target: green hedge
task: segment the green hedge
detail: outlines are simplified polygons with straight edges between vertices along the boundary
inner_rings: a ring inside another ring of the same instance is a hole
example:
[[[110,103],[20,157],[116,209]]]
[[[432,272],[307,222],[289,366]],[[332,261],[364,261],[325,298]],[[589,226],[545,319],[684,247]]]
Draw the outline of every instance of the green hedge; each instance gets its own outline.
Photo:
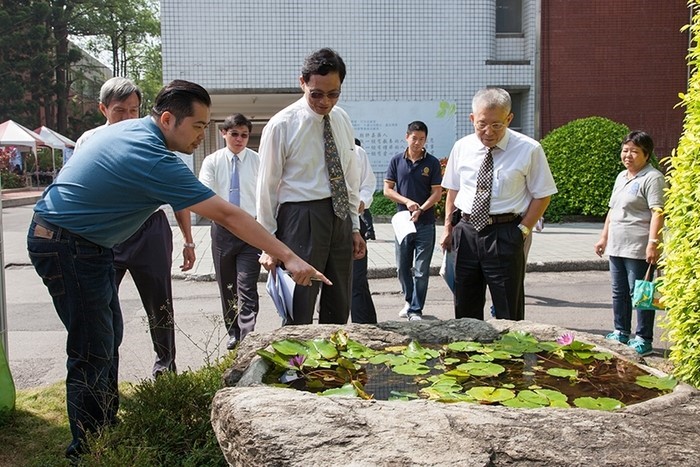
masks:
[[[561,221],[564,216],[574,216],[578,215],[602,217],[607,213],[609,200],[616,176],[623,168],[620,158],[620,143],[629,130],[626,126],[601,117],[589,117],[576,120],[554,130],[544,137],[541,142],[557,185],[558,193],[554,195],[545,216],[548,221],[556,222]]]
[[[697,71],[700,66],[700,12],[697,8],[700,2],[690,1],[690,5],[696,7],[690,28],[692,38],[689,56],[689,69],[693,70],[687,94],[681,94],[682,104],[686,110],[683,132],[677,149],[670,159],[669,188],[665,207],[667,231],[664,236],[662,265],[664,272],[661,288],[667,311],[666,319],[661,324],[668,329],[667,336],[672,343],[669,359],[674,363],[676,376],[700,388],[700,281],[698,277],[698,270],[700,251],[700,191],[697,184],[700,179],[700,141],[697,136],[700,132],[700,76]]]

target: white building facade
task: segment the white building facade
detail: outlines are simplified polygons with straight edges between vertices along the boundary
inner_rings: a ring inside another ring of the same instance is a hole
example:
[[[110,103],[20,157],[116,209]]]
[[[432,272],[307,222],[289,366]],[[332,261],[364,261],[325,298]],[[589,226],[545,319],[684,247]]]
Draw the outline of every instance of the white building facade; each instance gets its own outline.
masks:
[[[243,0],[235,2],[204,0],[161,0],[161,20],[164,83],[178,78],[195,82],[206,88],[213,97],[212,124],[207,140],[195,153],[194,162],[197,171],[202,157],[224,145],[214,124],[232,113],[242,112],[256,123],[250,146],[256,147],[259,132],[272,115],[301,96],[298,79],[304,58],[318,48],[331,47],[343,57],[348,69],[339,105],[347,110],[381,180],[383,176],[384,161],[403,148],[406,125],[413,120],[424,120],[429,126],[428,151],[439,158],[447,156],[454,141],[473,130],[469,121],[472,96],[477,89],[488,85],[506,88],[513,95],[515,119],[511,127],[537,138],[538,24],[540,0],[306,0]]]

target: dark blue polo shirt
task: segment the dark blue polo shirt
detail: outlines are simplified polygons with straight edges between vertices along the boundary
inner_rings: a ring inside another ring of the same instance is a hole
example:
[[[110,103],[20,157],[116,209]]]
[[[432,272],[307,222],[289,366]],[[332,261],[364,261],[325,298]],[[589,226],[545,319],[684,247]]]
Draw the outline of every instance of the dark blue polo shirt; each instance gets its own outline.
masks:
[[[385,179],[395,183],[395,190],[400,194],[422,205],[430,196],[433,185],[441,185],[442,177],[439,159],[424,151],[424,157],[413,163],[407,156],[407,151],[394,155],[389,163]],[[417,223],[424,224],[435,224],[435,209],[431,207],[420,215]],[[408,210],[404,204],[397,204],[397,211]]]

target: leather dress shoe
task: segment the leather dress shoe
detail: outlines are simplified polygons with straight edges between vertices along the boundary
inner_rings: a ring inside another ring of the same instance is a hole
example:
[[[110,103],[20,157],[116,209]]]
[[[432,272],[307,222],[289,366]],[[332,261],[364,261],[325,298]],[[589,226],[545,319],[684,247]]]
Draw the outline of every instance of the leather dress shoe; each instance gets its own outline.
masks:
[[[227,343],[227,349],[229,350],[233,350],[238,344],[238,339],[234,336],[232,337],[230,337]]]

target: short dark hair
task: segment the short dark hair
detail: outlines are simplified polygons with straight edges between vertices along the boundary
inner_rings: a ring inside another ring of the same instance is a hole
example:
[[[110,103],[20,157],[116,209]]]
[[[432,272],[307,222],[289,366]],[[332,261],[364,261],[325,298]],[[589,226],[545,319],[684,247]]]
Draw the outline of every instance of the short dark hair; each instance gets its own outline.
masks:
[[[155,102],[151,112],[151,116],[158,117],[167,111],[173,114],[178,122],[185,118],[194,115],[193,102],[199,102],[211,108],[211,99],[207,91],[198,84],[183,80],[174,80],[161,89],[155,99]]]
[[[421,131],[425,133],[427,138],[428,132],[428,128],[426,124],[424,122],[420,121],[414,121],[410,123],[409,122],[407,129],[407,134],[411,134],[409,133],[416,131]]]
[[[622,142],[623,145],[630,142],[641,148],[647,158],[649,158],[653,155],[654,145],[653,141],[650,135],[643,131],[639,130],[633,130],[625,136]]]
[[[338,73],[342,84],[346,75],[346,67],[342,58],[333,50],[329,48],[323,48],[306,57],[301,72],[304,82],[308,83],[312,75],[319,75],[324,76],[334,72]]]
[[[238,113],[229,116],[225,119],[221,127],[221,131],[227,131],[233,128],[240,126],[246,126],[251,133],[252,131],[252,122],[246,117],[242,114]]]
[[[114,101],[119,102],[123,101],[135,93],[137,96],[140,104],[142,100],[142,94],[140,88],[129,79],[122,77],[113,77],[106,81],[102,86],[100,92],[100,102],[107,107]]]

